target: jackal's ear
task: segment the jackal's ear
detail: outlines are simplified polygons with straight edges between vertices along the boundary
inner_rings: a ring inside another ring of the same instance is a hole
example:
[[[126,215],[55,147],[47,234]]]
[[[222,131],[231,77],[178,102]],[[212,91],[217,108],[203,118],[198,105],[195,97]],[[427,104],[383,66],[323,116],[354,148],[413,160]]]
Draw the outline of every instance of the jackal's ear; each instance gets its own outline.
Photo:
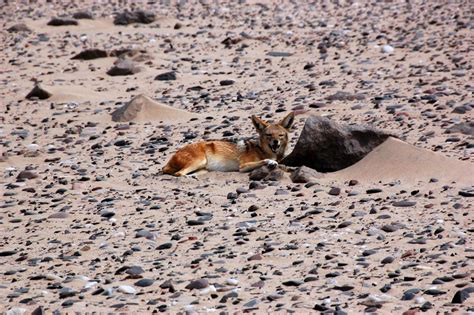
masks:
[[[253,124],[257,130],[257,131],[261,132],[264,131],[268,124],[267,123],[256,116],[254,115],[252,115],[251,118]]]
[[[294,116],[294,112],[292,112],[285,116],[279,124],[284,128],[288,130],[290,129],[293,124],[295,115]]]

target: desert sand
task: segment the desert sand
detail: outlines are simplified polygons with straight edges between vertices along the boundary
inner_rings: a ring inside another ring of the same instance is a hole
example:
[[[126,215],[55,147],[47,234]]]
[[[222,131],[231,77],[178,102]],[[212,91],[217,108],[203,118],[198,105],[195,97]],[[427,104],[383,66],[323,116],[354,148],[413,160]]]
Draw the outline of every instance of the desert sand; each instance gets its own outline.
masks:
[[[200,1],[79,2],[5,1],[1,4],[0,118],[0,313],[15,314],[167,313],[172,314],[314,314],[401,314],[474,313],[474,214],[474,161],[472,20],[468,9],[473,3],[403,2],[372,3],[364,2],[311,3],[304,1]],[[291,110],[297,113],[288,150],[292,151],[308,115],[326,116],[339,123],[368,125],[396,134],[352,166],[305,183],[293,183],[288,172],[278,181],[252,181],[247,174],[211,172],[203,175],[178,178],[160,173],[173,152],[187,143],[209,139],[244,139],[256,136],[249,117],[253,114],[275,121]],[[128,25],[114,25],[114,19],[125,11],[145,10]],[[96,59],[71,59],[87,49],[96,49]],[[45,92],[26,98],[37,83]],[[65,19],[60,26],[47,25],[54,18]]]

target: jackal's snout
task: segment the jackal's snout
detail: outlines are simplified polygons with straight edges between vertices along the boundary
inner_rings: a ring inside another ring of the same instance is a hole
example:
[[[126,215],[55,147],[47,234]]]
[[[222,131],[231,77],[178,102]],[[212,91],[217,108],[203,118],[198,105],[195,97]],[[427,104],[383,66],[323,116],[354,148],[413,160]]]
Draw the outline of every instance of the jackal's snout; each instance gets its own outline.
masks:
[[[279,151],[277,150],[279,150],[281,146],[281,142],[277,139],[273,139],[270,143],[270,146],[271,150],[275,153]]]

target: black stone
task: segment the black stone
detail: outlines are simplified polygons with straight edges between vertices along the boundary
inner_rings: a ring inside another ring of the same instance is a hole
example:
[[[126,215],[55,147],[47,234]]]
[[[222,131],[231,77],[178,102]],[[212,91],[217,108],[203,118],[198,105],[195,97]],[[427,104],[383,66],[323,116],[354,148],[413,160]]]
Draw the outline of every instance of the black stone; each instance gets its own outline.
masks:
[[[317,116],[311,116],[306,120],[305,125],[292,153],[282,160],[281,163],[290,166],[300,166],[304,165],[313,168],[320,172],[330,172],[340,170],[354,164],[359,161],[377,146],[384,142],[390,136],[390,134],[367,127],[343,125],[337,123],[329,118]]]
[[[171,72],[167,72],[157,75],[155,78],[155,80],[162,81],[166,81],[175,80],[177,79],[176,72],[174,71],[169,71]]]

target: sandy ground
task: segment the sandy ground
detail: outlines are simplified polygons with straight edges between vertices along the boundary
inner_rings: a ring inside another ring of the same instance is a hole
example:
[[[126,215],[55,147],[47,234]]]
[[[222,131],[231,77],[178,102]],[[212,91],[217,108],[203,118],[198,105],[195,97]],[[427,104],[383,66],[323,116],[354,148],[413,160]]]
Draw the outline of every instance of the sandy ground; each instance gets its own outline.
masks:
[[[362,2],[332,4],[275,1],[189,2],[137,3],[131,6],[157,14],[153,24],[113,25],[114,15],[130,7],[130,3],[82,2],[68,4],[11,2],[1,5],[0,103],[0,311],[20,314],[40,310],[62,314],[94,312],[113,313],[287,313],[304,314],[321,312],[399,314],[409,310],[434,314],[474,312],[474,292],[462,303],[452,303],[457,292],[473,286],[473,225],[474,145],[473,116],[472,25],[466,0],[450,4],[393,2],[373,4]],[[287,175],[279,182],[251,182],[246,174],[217,172],[184,179],[160,174],[161,168],[179,147],[197,140],[252,137],[256,134],[248,117],[253,114],[275,121],[291,110],[298,112],[289,150],[293,147],[308,115],[324,115],[342,123],[367,125],[396,133],[401,140],[390,139],[355,165],[309,184],[293,184]],[[132,58],[141,72],[125,76],[109,76],[117,57],[88,60],[70,60],[86,48],[136,50]],[[147,105],[138,107],[139,118],[133,122],[112,122],[112,113],[140,95]],[[52,17],[69,18],[81,9],[90,12],[95,19],[78,19],[78,25],[47,26]],[[46,100],[25,99],[37,80],[52,96]],[[160,81],[153,78],[168,71],[176,72],[176,80]],[[10,32],[6,29],[23,22],[31,32]],[[330,100],[338,90],[353,95],[344,100]],[[233,84],[222,85],[221,80],[234,80]]]

